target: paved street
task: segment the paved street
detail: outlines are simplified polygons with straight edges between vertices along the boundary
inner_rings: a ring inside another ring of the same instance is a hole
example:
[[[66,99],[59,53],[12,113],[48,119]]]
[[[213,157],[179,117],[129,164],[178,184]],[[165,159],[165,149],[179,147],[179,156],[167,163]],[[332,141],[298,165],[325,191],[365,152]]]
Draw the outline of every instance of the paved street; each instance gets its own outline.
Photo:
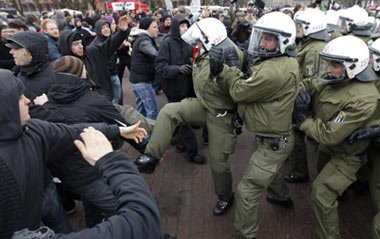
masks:
[[[212,215],[212,209],[215,204],[215,198],[209,163],[202,165],[196,165],[186,160],[184,155],[176,153],[173,147],[164,156],[164,160],[152,175],[144,175],[147,182],[158,204],[162,220],[162,233],[176,233],[179,239],[232,239],[236,237],[233,224],[235,208],[234,205],[226,215],[217,217]],[[264,194],[261,200],[260,217],[259,239],[310,239],[315,238],[315,232],[316,221],[313,215],[310,202],[311,182],[302,184],[289,184],[293,201],[296,209],[291,210],[272,205],[267,202]],[[349,191],[349,198],[339,206],[340,224],[342,239],[371,239],[371,224],[374,214],[368,192],[365,196],[358,196]],[[239,181],[243,174],[249,158],[254,150],[254,138],[252,133],[246,130],[239,136],[235,153],[231,156],[229,161],[232,169],[235,191]],[[126,73],[124,79],[124,102],[135,106],[135,99],[128,81],[126,85],[128,74]],[[77,229],[82,229],[85,225],[82,207],[70,218]],[[207,145],[203,145],[201,139],[201,129],[194,130],[198,138],[201,152],[207,156]],[[124,148],[131,159],[135,159],[139,152],[124,144]],[[316,173],[314,157],[310,157],[309,165],[314,180]],[[159,93],[158,98],[161,107],[167,102],[163,93]],[[287,172],[287,164],[281,171]],[[312,151],[309,156],[315,156]]]

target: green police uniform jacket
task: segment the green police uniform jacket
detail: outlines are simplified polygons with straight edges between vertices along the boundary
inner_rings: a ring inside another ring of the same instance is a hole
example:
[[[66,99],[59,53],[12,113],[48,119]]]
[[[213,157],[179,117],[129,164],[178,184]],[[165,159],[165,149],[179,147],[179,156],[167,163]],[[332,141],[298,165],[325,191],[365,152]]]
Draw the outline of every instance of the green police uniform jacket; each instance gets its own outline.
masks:
[[[229,92],[229,88],[227,84],[219,84],[215,78],[211,75],[210,71],[209,56],[206,54],[201,54],[198,52],[195,59],[193,66],[193,73],[192,71],[194,90],[197,98],[204,107],[210,112],[216,114],[223,114],[226,110],[231,112],[236,110],[236,104],[231,98]]]
[[[320,143],[320,147],[322,151],[332,154],[341,154],[356,155],[362,153],[368,146],[370,140],[364,140],[356,141],[353,145],[349,145],[346,139],[352,132],[360,127],[370,127],[375,125],[379,116],[377,106],[380,95],[373,82],[362,82],[355,80],[337,85],[330,85],[318,80],[316,77],[303,81],[302,85],[310,94],[312,98],[314,117],[306,120],[299,128],[315,140]]]
[[[290,135],[292,131],[292,115],[295,99],[298,92],[300,82],[299,75],[299,66],[295,57],[281,56],[266,59],[260,58],[254,60],[249,68],[250,76],[247,80],[243,74],[235,67],[229,67],[225,66],[223,72],[219,75],[230,85],[230,94],[233,100],[238,103],[238,112],[245,122],[247,129],[261,136],[270,137],[283,136]],[[235,72],[235,74],[230,74],[230,72]]]
[[[316,75],[318,67],[319,55],[319,54],[323,49],[327,43],[327,42],[319,40],[311,39],[309,39],[300,45],[297,50],[297,60],[299,64],[300,68],[301,80],[303,79],[312,77]]]

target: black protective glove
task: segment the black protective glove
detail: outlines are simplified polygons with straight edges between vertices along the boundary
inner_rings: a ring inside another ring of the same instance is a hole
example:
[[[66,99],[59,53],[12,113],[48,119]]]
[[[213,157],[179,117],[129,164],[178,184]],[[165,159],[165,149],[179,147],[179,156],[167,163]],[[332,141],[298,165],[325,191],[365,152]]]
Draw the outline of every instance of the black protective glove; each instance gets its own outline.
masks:
[[[300,111],[304,112],[307,111],[310,106],[311,102],[311,98],[308,92],[305,90],[301,88],[298,93],[295,101],[294,110],[296,111]]]
[[[295,124],[299,127],[305,120],[306,122],[307,117],[305,113],[303,112],[305,111],[294,111],[292,117],[293,115],[293,120]]]
[[[238,50],[234,47],[229,47],[223,50],[223,58],[225,62],[229,67],[233,67],[234,66],[239,68],[240,66],[239,57],[237,51]]]
[[[179,72],[185,75],[190,74],[192,71],[192,65],[186,64],[182,65],[181,65],[179,69]]]
[[[354,143],[357,140],[367,139],[371,139],[375,138],[380,137],[380,127],[374,127],[372,128],[360,128],[356,130],[348,137],[348,141],[350,145]]]
[[[224,66],[223,65],[224,61],[223,54],[223,50],[214,46],[213,45],[208,53],[210,60],[210,70],[211,74],[215,77],[216,76],[221,72],[222,72]]]

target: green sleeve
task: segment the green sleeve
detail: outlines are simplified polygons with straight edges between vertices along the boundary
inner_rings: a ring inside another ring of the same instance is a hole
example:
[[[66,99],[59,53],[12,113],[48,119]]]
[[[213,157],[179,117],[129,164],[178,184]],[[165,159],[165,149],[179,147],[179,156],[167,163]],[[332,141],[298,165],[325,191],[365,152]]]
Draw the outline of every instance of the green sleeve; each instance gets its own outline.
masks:
[[[265,63],[256,73],[247,79],[236,78],[231,78],[230,90],[230,94],[233,99],[236,103],[249,103],[253,102],[258,101],[264,102],[272,97],[272,95],[277,93],[282,87],[281,81],[278,80],[281,76],[278,75],[276,71],[271,68],[265,68]]]
[[[300,127],[301,130],[321,144],[327,146],[335,146],[341,143],[355,130],[360,127],[364,125],[365,121],[369,119],[372,116],[376,109],[377,103],[376,101],[362,100],[353,101],[348,104],[340,111],[330,121],[324,122],[320,118],[314,119],[307,119]]]

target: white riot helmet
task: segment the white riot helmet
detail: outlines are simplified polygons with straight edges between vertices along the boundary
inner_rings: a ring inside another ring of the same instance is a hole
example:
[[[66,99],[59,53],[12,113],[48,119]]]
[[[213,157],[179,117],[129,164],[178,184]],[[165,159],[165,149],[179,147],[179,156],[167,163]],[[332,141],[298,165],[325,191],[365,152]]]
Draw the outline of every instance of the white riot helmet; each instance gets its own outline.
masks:
[[[372,65],[373,69],[377,72],[380,71],[380,39],[377,39],[377,40],[373,42],[369,48],[369,50],[371,54]]]
[[[319,55],[318,76],[319,79],[329,84],[336,84],[356,78],[357,80],[366,82],[376,80],[377,78],[373,70],[369,66],[369,50],[366,44],[359,38],[352,36],[343,36],[333,40],[327,44]],[[339,77],[335,76],[331,72],[329,67],[333,68],[337,66],[342,66],[342,73]]]
[[[340,15],[340,19],[339,24],[341,28],[343,33],[347,33],[352,32],[356,35],[365,36],[369,36],[371,35],[371,31],[370,31],[373,25],[370,18],[369,19],[368,14],[365,9],[362,8],[356,5],[342,12],[342,15]]]
[[[214,18],[206,18],[194,23],[181,37],[185,42],[192,46],[196,46],[197,41],[201,41],[205,49],[205,50],[209,51],[213,45],[217,46],[221,45],[232,46],[236,46],[227,36],[227,32],[224,24],[220,21]]]
[[[339,19],[339,13],[337,11],[333,10],[330,10],[326,11],[325,15],[327,23],[328,30],[329,32],[334,31],[339,31],[340,29],[338,25]]]
[[[271,12],[261,17],[253,28],[250,39],[248,50],[249,53],[262,57],[268,57],[281,55],[286,54],[291,55],[295,54],[295,48],[296,28],[294,23],[292,19],[287,15],[283,13],[279,12]],[[277,40],[277,48],[273,50],[269,50],[264,48],[260,45],[262,38],[264,34],[274,35]]]
[[[317,9],[311,8],[309,8],[304,11],[302,11],[294,18],[297,28],[302,28],[303,30],[303,36],[298,36],[296,37],[301,37],[308,36],[311,38],[319,40],[325,40],[325,41],[329,40],[329,37],[327,29],[327,23],[325,15],[323,12]]]

